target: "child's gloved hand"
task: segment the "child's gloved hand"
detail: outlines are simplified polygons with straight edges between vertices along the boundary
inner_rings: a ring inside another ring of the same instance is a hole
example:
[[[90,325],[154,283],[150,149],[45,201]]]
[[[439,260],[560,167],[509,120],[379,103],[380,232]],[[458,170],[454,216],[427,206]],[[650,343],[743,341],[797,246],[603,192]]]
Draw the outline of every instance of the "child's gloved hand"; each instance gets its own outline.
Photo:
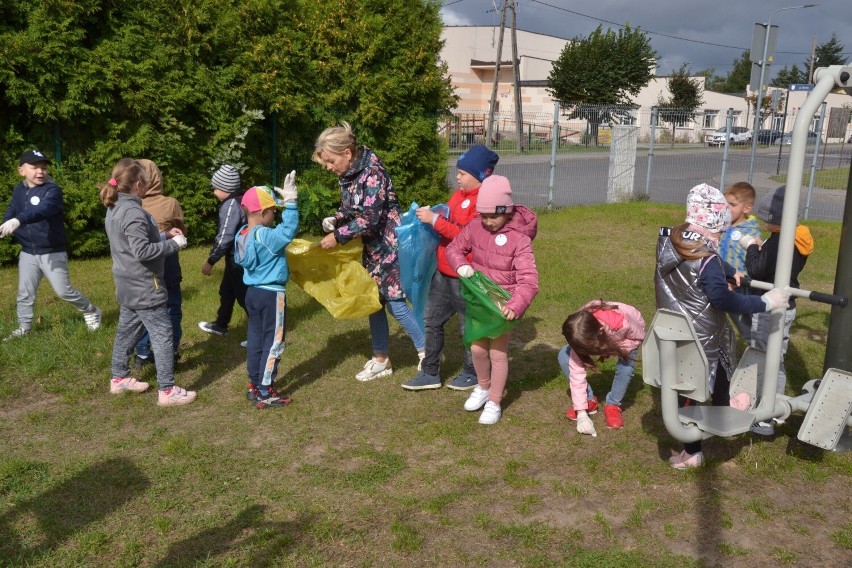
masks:
[[[19,228],[21,223],[18,219],[12,218],[0,225],[0,237],[4,237],[12,235],[17,228]]]
[[[591,420],[586,411],[577,411],[577,429],[578,433],[583,434],[590,435],[595,438],[597,435],[595,428]]]
[[[458,275],[463,278],[468,278],[472,277],[475,271],[471,265],[461,265],[457,270]]]
[[[172,238],[173,241],[178,244],[179,249],[183,249],[186,248],[187,244],[187,240],[185,236],[181,234],[177,235]]]
[[[770,311],[784,307],[786,310],[790,296],[788,292],[778,288],[774,288],[761,296],[761,298],[767,307],[766,311]]]
[[[740,245],[744,248],[748,249],[747,248],[754,244],[762,245],[762,241],[758,238],[754,236],[750,235],[744,235],[739,241]]]
[[[285,177],[283,189],[277,187],[273,188],[283,201],[296,201],[297,197],[297,188],[295,181],[296,172],[293,170]]]
[[[323,219],[322,223],[322,227],[325,232],[329,233],[335,230],[336,220],[335,216],[331,216]]]

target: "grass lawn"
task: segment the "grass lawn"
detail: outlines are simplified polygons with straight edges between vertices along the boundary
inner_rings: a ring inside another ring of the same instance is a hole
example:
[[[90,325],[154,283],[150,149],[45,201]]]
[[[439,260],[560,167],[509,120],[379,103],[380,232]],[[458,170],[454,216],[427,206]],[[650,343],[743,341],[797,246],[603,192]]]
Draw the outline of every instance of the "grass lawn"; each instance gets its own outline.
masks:
[[[819,170],[815,172],[815,178],[814,183],[815,187],[826,189],[843,190],[847,189],[850,167],[838,167]],[[802,181],[802,187],[808,187],[810,183],[810,168],[803,170]],[[777,176],[770,176],[772,180],[782,183],[786,183],[787,176],[782,174]]]
[[[512,338],[509,389],[500,423],[486,428],[461,408],[467,394],[444,389],[411,393],[398,386],[416,373],[417,353],[392,320],[391,353],[395,374],[366,384],[353,379],[371,351],[367,320],[337,321],[294,285],[289,291],[287,345],[278,382],[295,400],[287,409],[258,411],[245,401],[244,314],[236,313],[229,337],[206,336],[195,324],[214,318],[221,265],[209,279],[199,274],[208,249],[200,246],[183,251],[184,336],[177,383],[200,391],[197,402],[185,408],[158,409],[154,393],[120,396],[108,395],[109,364],[117,314],[109,259],[71,261],[72,282],[104,309],[104,327],[90,334],[77,313],[42,284],[36,309],[38,320],[31,336],[0,345],[0,566],[143,566],[147,567],[370,566],[676,567],[849,566],[852,552],[852,455],[826,452],[795,440],[803,415],[795,413],[772,438],[744,435],[705,442],[706,468],[679,473],[665,461],[678,446],[662,427],[658,391],[643,384],[640,365],[626,397],[624,430],[608,431],[601,412],[593,417],[599,437],[581,436],[563,415],[570,402],[556,360],[562,319],[589,299],[604,297],[636,304],[649,324],[654,314],[653,270],[657,227],[682,221],[684,207],[644,203],[572,208],[542,215],[535,246],[542,290]],[[822,372],[829,309],[801,300],[787,358],[789,394]],[[840,224],[812,222],[817,248],[802,275],[803,287],[832,292]],[[0,334],[15,328],[16,268],[0,269]],[[452,378],[460,368],[461,350],[455,319],[449,323],[443,378]],[[601,398],[607,393],[615,364],[611,361],[589,380]]]

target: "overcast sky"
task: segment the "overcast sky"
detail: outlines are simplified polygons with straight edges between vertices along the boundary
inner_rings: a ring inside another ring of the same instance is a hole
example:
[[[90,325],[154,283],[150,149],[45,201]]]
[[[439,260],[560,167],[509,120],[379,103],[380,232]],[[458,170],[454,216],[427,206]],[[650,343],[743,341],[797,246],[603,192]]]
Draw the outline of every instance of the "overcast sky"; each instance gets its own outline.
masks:
[[[852,0],[818,0],[815,7],[774,12],[780,8],[801,5],[795,1],[759,0],[597,0],[592,3],[567,0],[518,0],[517,28],[569,39],[578,36],[588,36],[600,23],[605,28],[627,23],[648,33],[653,47],[659,55],[658,74],[665,75],[685,62],[695,71],[713,67],[720,76],[730,72],[732,62],[751,46],[754,23],[765,23],[770,19],[772,25],[778,25],[778,41],[773,69],[796,64],[801,68],[811,52],[813,37],[818,44],[829,41],[833,32],[843,46],[847,62],[852,61]],[[443,17],[445,25],[500,25],[499,12],[494,8],[501,6],[501,0],[444,0]]]

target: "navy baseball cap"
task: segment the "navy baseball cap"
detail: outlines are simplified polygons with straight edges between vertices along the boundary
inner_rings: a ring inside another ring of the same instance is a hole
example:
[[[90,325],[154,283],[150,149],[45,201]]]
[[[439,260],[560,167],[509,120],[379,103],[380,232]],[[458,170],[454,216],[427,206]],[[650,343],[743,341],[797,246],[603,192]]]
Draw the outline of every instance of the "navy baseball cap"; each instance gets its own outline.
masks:
[[[49,164],[50,160],[40,150],[34,149],[25,151],[20,158],[20,165],[27,164],[34,164],[44,162]]]

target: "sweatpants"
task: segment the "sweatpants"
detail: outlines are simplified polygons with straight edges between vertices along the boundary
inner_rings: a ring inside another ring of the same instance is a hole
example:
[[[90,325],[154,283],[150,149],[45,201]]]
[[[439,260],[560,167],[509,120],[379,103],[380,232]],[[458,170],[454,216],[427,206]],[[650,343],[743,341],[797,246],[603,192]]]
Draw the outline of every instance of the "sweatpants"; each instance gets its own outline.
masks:
[[[39,284],[43,276],[47,278],[57,296],[61,299],[70,303],[80,311],[85,313],[93,311],[94,307],[87,297],[71,286],[68,269],[68,258],[66,252],[62,252],[34,255],[22,251],[19,255],[19,282],[17,298],[17,312],[19,324],[22,329],[30,329],[34,316],[34,305]]]
[[[174,386],[174,357],[172,327],[166,304],[155,308],[134,310],[121,305],[113,349],[112,360],[112,377],[126,377],[130,375],[129,362],[130,355],[147,328],[154,356],[159,390],[167,390]]]
[[[270,387],[277,375],[278,365],[285,346],[286,324],[286,291],[274,291],[256,287],[248,287],[246,294],[246,308],[248,313],[247,370],[251,384],[264,391]]]

